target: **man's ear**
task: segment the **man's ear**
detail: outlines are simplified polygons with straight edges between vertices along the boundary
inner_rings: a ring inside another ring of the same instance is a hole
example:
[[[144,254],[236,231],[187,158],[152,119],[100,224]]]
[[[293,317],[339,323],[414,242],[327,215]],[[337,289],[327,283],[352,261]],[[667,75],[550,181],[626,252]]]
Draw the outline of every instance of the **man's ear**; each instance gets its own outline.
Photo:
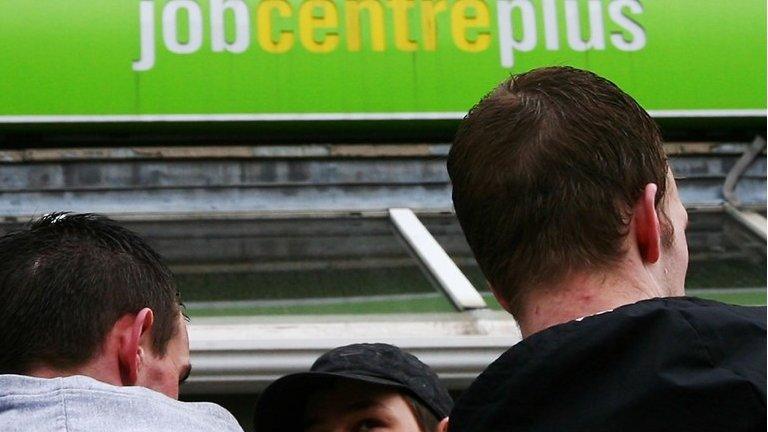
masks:
[[[143,349],[141,345],[142,336],[150,333],[154,319],[152,310],[148,308],[144,308],[139,311],[128,325],[121,339],[119,354],[120,374],[124,385],[135,385],[138,379],[138,373],[143,353]]]
[[[448,430],[449,417],[446,417],[442,420],[441,420],[437,427],[436,432],[447,432]]]
[[[660,254],[661,235],[660,228],[660,224],[655,202],[657,190],[657,184],[650,183],[645,186],[642,196],[636,202],[633,214],[635,229],[635,235],[639,251],[643,261],[651,264],[658,261]]]

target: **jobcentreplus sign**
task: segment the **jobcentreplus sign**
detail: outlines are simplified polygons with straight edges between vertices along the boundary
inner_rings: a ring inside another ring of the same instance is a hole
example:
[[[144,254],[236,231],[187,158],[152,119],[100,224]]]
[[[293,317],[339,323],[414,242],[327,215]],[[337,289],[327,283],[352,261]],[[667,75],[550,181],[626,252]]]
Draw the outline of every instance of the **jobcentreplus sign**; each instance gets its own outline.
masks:
[[[139,2],[140,46],[139,60],[133,62],[133,71],[149,71],[155,66],[156,52],[161,47],[176,55],[192,55],[206,48],[214,52],[242,54],[254,49],[277,55],[299,50],[315,54],[324,54],[343,49],[351,53],[363,51],[381,52],[392,51],[407,52],[455,49],[466,52],[484,52],[493,46],[493,38],[497,38],[501,67],[514,67],[516,53],[526,53],[542,46],[549,51],[570,50],[574,51],[605,50],[609,44],[621,51],[638,51],[646,46],[646,33],[641,23],[644,9],[639,0],[498,0],[494,2],[481,0],[174,0],[163,1],[143,0]],[[438,46],[438,41],[449,40],[453,47]],[[160,17],[160,37],[156,35],[156,17]],[[204,48],[204,40],[210,40],[209,46]],[[451,37],[440,37],[447,31]]]

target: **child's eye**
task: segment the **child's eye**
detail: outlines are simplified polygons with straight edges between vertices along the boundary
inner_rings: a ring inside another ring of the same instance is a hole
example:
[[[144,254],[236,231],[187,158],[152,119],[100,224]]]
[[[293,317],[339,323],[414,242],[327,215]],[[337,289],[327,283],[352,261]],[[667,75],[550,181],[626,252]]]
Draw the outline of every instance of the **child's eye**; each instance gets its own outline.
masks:
[[[377,428],[380,428],[385,426],[383,422],[377,419],[366,419],[361,421],[357,424],[353,430],[355,432],[368,432],[372,431]]]

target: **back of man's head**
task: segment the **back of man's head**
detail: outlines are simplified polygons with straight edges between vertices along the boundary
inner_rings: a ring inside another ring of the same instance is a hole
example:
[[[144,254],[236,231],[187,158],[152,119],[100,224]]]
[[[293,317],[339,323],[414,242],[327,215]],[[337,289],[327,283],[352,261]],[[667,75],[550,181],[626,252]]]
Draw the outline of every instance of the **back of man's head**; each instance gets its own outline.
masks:
[[[645,111],[629,96],[608,80],[589,72],[567,67],[553,67],[534,70],[509,78],[479,102],[463,120],[449,154],[448,169],[453,185],[453,200],[458,219],[481,268],[498,296],[504,299],[514,316],[518,313],[526,293],[557,281],[572,272],[606,268],[621,257],[632,207],[649,183],[657,184],[656,204],[660,202],[665,192],[667,165],[658,127]],[[669,226],[662,218],[663,241],[671,241]]]
[[[108,333],[118,319],[127,314],[135,314],[146,306],[154,311],[154,323],[152,327],[152,346],[158,355],[163,355],[169,341],[178,330],[180,308],[179,297],[170,272],[161,262],[159,256],[139,237],[102,216],[90,214],[72,214],[58,213],[45,216],[33,222],[25,229],[0,237],[0,357],[0,373],[27,374],[32,368],[43,367],[66,370],[80,366],[98,353]]]

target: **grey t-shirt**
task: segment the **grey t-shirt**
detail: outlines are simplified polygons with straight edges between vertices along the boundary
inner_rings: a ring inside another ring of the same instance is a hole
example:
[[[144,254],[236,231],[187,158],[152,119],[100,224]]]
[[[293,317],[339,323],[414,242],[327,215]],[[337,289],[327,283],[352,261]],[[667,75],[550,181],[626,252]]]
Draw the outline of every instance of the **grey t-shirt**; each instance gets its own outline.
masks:
[[[216,404],[181,402],[149,389],[141,387],[120,387],[107,384],[85,376],[76,376],[48,379],[16,375],[0,375],[0,432],[24,432],[28,431],[43,432],[103,431],[114,432],[141,431],[227,432],[232,431],[243,432],[231,413]]]

